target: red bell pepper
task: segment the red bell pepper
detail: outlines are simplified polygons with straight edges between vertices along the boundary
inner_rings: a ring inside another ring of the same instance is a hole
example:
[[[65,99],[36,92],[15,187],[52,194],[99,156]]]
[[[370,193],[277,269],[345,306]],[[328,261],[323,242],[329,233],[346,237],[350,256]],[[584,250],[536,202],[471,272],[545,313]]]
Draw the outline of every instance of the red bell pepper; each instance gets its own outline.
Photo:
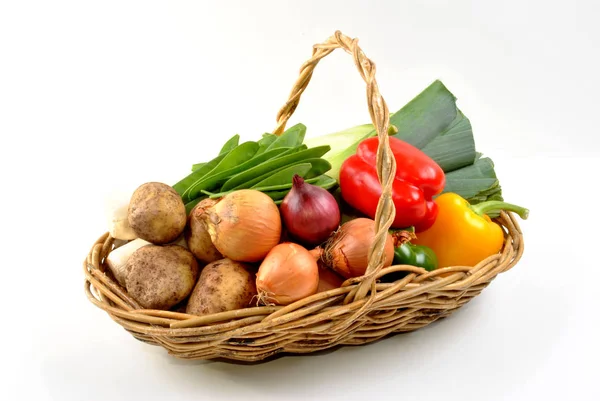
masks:
[[[434,222],[437,215],[437,206],[432,198],[443,190],[445,183],[445,175],[441,167],[421,150],[405,142],[393,137],[389,137],[389,144],[396,161],[397,169],[392,190],[392,194],[396,212],[392,228],[403,228],[414,226],[417,232],[427,230]],[[345,160],[341,167],[339,182],[343,199],[351,206],[368,216],[374,219],[382,188],[377,175],[376,164],[379,140],[376,136],[362,141],[359,145],[356,153]]]

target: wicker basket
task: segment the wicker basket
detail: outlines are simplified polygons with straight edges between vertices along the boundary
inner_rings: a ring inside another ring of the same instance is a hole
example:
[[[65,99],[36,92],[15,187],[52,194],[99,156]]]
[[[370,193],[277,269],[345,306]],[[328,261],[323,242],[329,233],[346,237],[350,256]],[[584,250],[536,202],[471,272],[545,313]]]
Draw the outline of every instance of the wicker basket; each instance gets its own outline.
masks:
[[[501,253],[491,256],[474,266],[456,266],[429,272],[413,266],[393,266],[382,269],[386,233],[394,219],[395,211],[391,196],[391,187],[396,168],[387,137],[389,118],[388,109],[379,91],[375,76],[375,66],[360,49],[356,40],[337,32],[325,42],[314,46],[312,58],[302,65],[299,77],[286,104],[278,113],[275,134],[282,133],[312,75],[314,69],[320,60],[338,47],[353,55],[354,62],[367,86],[367,100],[371,118],[380,139],[377,164],[379,178],[384,187],[375,218],[377,234],[371,249],[368,267],[364,276],[348,280],[339,288],[316,294],[287,306],[263,306],[231,311],[200,317],[171,311],[145,310],[114,280],[104,263],[106,257],[115,247],[115,240],[106,233],[97,240],[84,262],[85,290],[90,302],[104,310],[117,323],[139,340],[164,347],[171,355],[186,359],[217,359],[231,361],[260,361],[277,354],[301,354],[321,351],[339,346],[366,344],[395,333],[413,331],[451,314],[481,292],[497,275],[510,269],[519,261],[524,249],[522,233],[514,216],[503,211],[497,221],[505,230],[505,241]],[[407,276],[393,283],[379,283],[378,278],[394,271],[408,271]]]

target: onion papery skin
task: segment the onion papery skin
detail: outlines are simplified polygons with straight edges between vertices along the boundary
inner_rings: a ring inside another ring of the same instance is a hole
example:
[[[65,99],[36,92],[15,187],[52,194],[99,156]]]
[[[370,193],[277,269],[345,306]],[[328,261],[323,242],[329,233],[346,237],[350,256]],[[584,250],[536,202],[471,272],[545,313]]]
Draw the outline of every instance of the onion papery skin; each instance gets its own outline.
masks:
[[[334,270],[346,279],[364,275],[368,266],[369,260],[369,249],[375,237],[375,221],[367,218],[356,218],[345,223],[332,235],[323,248],[321,258],[324,264]],[[385,256],[383,268],[391,266],[394,254],[394,245],[392,236],[388,233],[384,250]]]
[[[205,210],[204,216],[211,239],[216,248],[223,256],[235,261],[252,263],[261,261],[280,240],[282,225],[279,210],[273,200],[267,195],[259,191],[248,189],[242,189],[228,194],[222,198],[213,206]]]
[[[319,268],[315,259],[306,248],[294,243],[287,242],[278,245],[272,249],[262,262],[257,273],[256,285],[261,301],[266,304],[287,305],[316,293],[319,282]]]

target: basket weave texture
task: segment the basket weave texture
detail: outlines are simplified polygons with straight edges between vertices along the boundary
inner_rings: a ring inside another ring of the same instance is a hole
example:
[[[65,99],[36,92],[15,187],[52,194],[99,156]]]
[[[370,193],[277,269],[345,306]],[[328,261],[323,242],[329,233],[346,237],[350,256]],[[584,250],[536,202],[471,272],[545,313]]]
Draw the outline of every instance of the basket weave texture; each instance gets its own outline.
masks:
[[[455,266],[429,272],[415,266],[397,265],[383,268],[386,234],[396,214],[390,191],[397,168],[388,141],[389,112],[375,79],[375,64],[367,58],[358,45],[357,39],[349,38],[338,31],[324,42],[313,47],[313,56],[301,66],[300,75],[291,92],[288,100],[278,113],[275,134],[280,135],[297,106],[318,62],[337,48],[343,49],[353,57],[356,66],[367,87],[367,101],[369,112],[379,138],[377,165],[378,176],[383,188],[375,218],[377,233],[370,250],[369,264],[364,276],[346,280],[341,287],[311,296],[286,306],[260,306],[202,316],[196,316],[178,312],[144,309],[121,287],[107,270],[105,259],[115,248],[115,240],[107,232],[96,241],[83,264],[85,277],[85,292],[92,303],[106,312],[117,323],[139,340],[164,347],[170,354],[183,359],[213,359],[254,362],[263,360],[277,354],[299,354],[316,352],[339,346],[366,344],[395,333],[413,331],[451,314],[479,294],[497,275],[510,269],[519,261],[524,249],[523,236],[517,221],[512,213],[502,212],[497,221],[505,230],[505,242],[501,253],[489,257],[474,266]],[[381,283],[377,280],[384,275],[396,271],[407,271],[407,276],[393,283]]]

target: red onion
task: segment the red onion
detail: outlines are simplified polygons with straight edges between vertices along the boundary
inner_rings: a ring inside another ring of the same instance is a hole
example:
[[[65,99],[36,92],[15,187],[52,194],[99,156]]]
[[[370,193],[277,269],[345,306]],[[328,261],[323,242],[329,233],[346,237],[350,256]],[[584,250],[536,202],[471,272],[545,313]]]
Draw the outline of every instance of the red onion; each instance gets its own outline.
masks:
[[[295,175],[293,179],[293,187],[283,200],[280,206],[283,221],[290,235],[300,242],[306,245],[318,245],[327,239],[333,231],[337,229],[340,223],[341,217],[339,207],[333,195],[323,188],[307,183],[300,176]]]

